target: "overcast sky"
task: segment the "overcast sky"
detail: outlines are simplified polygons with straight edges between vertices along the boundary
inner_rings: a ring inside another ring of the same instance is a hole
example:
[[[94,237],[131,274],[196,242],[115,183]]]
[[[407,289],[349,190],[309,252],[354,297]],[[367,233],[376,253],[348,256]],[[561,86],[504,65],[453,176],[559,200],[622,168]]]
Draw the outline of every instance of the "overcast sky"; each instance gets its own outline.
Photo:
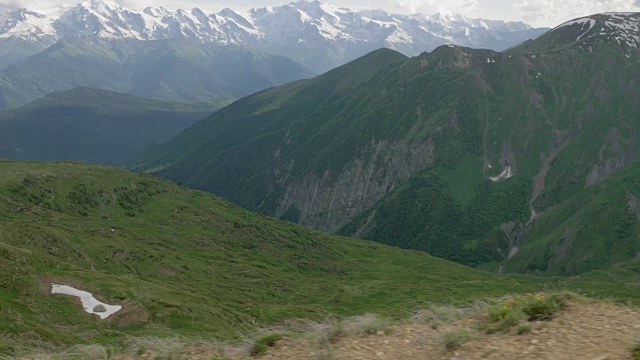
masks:
[[[600,12],[615,12],[640,11],[640,0],[322,0],[333,5],[355,9],[369,9],[378,8],[393,12],[404,13],[422,12],[431,14],[437,12],[451,12],[462,13],[470,17],[479,17],[491,19],[521,20],[537,26],[553,26],[573,18]],[[285,4],[291,0],[134,0],[116,0],[121,4],[137,8],[142,8],[149,5],[158,5],[173,9],[199,7],[209,10],[219,10],[226,7],[238,10],[246,10],[251,8]],[[70,5],[81,0],[0,0],[0,7],[7,8],[26,7],[31,9],[44,8],[62,4]]]

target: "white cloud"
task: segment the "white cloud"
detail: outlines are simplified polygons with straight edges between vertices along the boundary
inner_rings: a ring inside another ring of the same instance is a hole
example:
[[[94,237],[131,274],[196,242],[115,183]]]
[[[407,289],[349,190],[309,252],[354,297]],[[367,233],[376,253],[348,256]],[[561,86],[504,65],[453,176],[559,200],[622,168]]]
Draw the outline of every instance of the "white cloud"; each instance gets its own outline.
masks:
[[[149,6],[153,6],[154,4],[152,0],[115,0],[113,1],[124,7],[141,10]]]
[[[530,22],[536,24],[542,24],[551,26],[557,25],[573,18],[605,12],[624,12],[640,10],[640,0],[519,0],[514,6],[520,17],[526,22]]]
[[[0,0],[0,9],[9,9],[28,8],[30,9],[38,7],[51,7],[53,3],[49,2],[44,2],[40,0]]]
[[[640,11],[640,0],[386,0],[389,4],[408,12],[423,12],[427,13],[444,12],[462,13],[469,17],[483,17],[492,19],[521,20],[536,26],[555,26],[577,17],[606,12],[625,12]]]
[[[426,13],[433,13],[437,12],[444,13],[464,13],[468,14],[478,6],[478,0],[451,0],[446,2],[439,0],[390,0],[394,5],[411,13],[423,12]]]
[[[70,6],[75,5],[86,0],[10,0],[0,0],[0,10],[26,8],[32,10],[45,10],[55,8],[59,8],[63,6]],[[153,0],[110,0],[124,7],[135,9],[142,9],[153,4]]]
[[[356,9],[367,9],[382,8],[391,12],[414,13],[420,12],[430,14],[438,12],[443,13],[460,13],[473,18],[478,17],[507,20],[521,20],[536,26],[553,26],[558,25],[570,19],[601,12],[621,11],[640,11],[640,0],[320,0],[334,5],[349,7]],[[252,7],[260,7],[268,5],[282,5],[294,0],[111,0],[129,8],[140,9],[153,4],[170,8],[184,8],[189,9],[196,6],[208,10],[219,10],[225,7],[230,7],[237,10],[246,10]],[[74,5],[85,0],[0,0],[0,10],[13,9],[23,7],[34,10],[45,10]]]

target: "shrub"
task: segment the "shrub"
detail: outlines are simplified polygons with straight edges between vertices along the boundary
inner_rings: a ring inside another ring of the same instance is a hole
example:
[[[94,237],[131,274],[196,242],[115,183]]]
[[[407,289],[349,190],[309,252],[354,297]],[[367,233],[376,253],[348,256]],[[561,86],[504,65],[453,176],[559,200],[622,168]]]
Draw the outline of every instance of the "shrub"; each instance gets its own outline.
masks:
[[[522,324],[517,327],[516,332],[519,336],[520,335],[526,334],[531,332],[532,328],[530,324]]]
[[[452,351],[457,349],[461,347],[465,343],[473,338],[471,334],[468,330],[463,330],[461,331],[445,333],[443,337],[445,347],[448,351]]]
[[[543,294],[539,294],[524,302],[522,308],[523,312],[527,315],[529,321],[543,320],[547,320],[551,319],[553,315],[566,307],[566,297],[558,295],[552,295],[547,297]]]
[[[336,325],[332,325],[328,326],[324,332],[319,336],[319,343],[324,346],[328,346],[337,342],[345,333],[344,329],[338,324]]]
[[[565,308],[567,303],[567,296],[563,295],[547,295],[540,293],[538,294],[527,294],[523,296],[519,295],[505,299],[490,307],[488,311],[488,319],[490,324],[485,326],[485,331],[489,333],[493,333],[501,331],[508,331],[514,326],[525,320],[532,321],[549,320],[558,312]],[[516,331],[521,335],[521,328]]]
[[[636,345],[631,349],[631,355],[633,360],[640,360],[640,343]]]
[[[281,339],[283,335],[277,334],[268,334],[257,339],[253,346],[251,350],[251,355],[254,356],[260,355],[266,353],[269,347],[273,347],[275,345],[276,341]]]

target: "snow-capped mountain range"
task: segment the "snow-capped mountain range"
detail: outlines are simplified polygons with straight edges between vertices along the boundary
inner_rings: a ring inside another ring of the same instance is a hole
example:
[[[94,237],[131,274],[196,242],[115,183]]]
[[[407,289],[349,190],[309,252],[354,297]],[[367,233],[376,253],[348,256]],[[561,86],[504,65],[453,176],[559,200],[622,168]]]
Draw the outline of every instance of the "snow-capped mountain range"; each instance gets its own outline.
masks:
[[[279,55],[288,56],[317,72],[321,72],[356,58],[380,47],[392,48],[409,55],[416,55],[447,43],[501,50],[542,33],[548,29],[535,29],[521,22],[511,22],[471,19],[461,15],[442,14],[430,15],[419,14],[411,15],[392,14],[378,10],[357,11],[335,7],[316,1],[300,1],[281,6],[253,9],[243,13],[227,9],[214,13],[195,8],[191,10],[170,10],[160,7],[149,7],[141,11],[125,8],[107,0],[90,0],[54,13],[27,9],[14,10],[0,16],[0,56],[9,53],[6,43],[14,50],[18,44],[38,43],[41,49],[57,41],[87,38],[152,40],[171,39],[186,39],[223,45],[233,44],[254,47]]]

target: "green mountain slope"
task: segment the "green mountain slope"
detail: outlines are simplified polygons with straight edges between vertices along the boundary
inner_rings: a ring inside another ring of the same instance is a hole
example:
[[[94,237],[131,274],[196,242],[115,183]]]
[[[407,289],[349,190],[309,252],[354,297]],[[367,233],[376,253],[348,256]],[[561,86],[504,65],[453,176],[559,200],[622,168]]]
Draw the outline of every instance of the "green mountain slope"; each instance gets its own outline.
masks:
[[[9,67],[0,74],[0,108],[11,108],[22,105],[52,92],[65,91],[78,86],[85,86],[164,100],[186,100],[191,101],[244,96],[271,87],[311,76],[311,72],[288,58],[268,54],[257,50],[235,46],[218,46],[187,41],[172,40],[152,41],[87,39],[56,43],[42,52],[27,58]]]
[[[469,268],[418,252],[398,249],[370,242],[331,235],[250,213],[212,195],[179,187],[167,181],[114,168],[73,163],[26,163],[0,160],[0,332],[0,352],[11,353],[12,349],[82,343],[121,343],[126,336],[165,336],[186,335],[214,337],[231,337],[238,331],[292,317],[323,317],[329,314],[349,315],[373,312],[390,315],[403,314],[426,301],[450,302],[536,289],[542,286],[525,279],[517,280]],[[72,286],[93,293],[102,301],[123,306],[123,310],[104,321],[83,312],[77,301],[70,297],[50,295],[52,283]]]
[[[617,268],[631,259],[637,259],[640,252],[640,212],[638,199],[640,198],[640,164],[636,163],[625,168],[611,178],[576,194],[560,205],[550,209],[538,217],[521,235],[517,250],[505,265],[504,271],[511,272],[571,274],[582,273],[595,269],[610,268]]]
[[[296,124],[303,124],[307,118],[324,111],[339,111],[342,104],[342,98],[359,89],[369,74],[387,66],[388,63],[407,60],[405,56],[392,50],[382,49],[368,56],[333,70],[322,76],[310,80],[293,83],[242,99],[236,104],[199,123],[174,140],[180,152],[171,151],[172,146],[151,149],[140,159],[154,166],[161,166],[168,162],[172,163],[191,157],[194,162],[199,160],[196,154],[206,141],[209,150],[201,156],[215,158],[219,154],[241,143],[243,150],[251,146],[261,146],[262,139],[271,136],[281,136],[282,131]],[[194,177],[188,176],[194,181],[205,180]],[[270,156],[270,154],[263,154],[260,156]]]
[[[231,101],[222,99],[214,102],[191,103],[167,102],[142,98],[131,95],[80,87],[69,91],[51,94],[19,108],[0,112],[0,157],[22,160],[77,160],[92,163],[118,165],[149,144],[167,141],[197,121]]]
[[[407,248],[424,250],[439,256],[496,271],[516,254],[524,260],[531,254],[523,250],[563,226],[548,221],[548,226],[538,225],[539,214],[564,205],[637,161],[640,102],[640,14],[604,14],[570,21],[544,35],[502,53],[447,46],[411,59],[395,57],[388,51],[375,52],[355,62],[374,66],[359,66],[358,85],[342,93],[336,79],[340,71],[349,72],[349,65],[318,77],[243,99],[193,126],[165,145],[150,148],[129,164],[197,189],[213,192],[245,207],[310,226]],[[536,263],[535,271],[568,274],[596,268],[581,257],[573,257],[574,266],[562,267],[554,262]],[[598,267],[633,259],[631,247],[624,254],[602,259]],[[579,237],[568,245],[573,250],[590,241]],[[507,268],[523,271],[529,265],[515,266]]]

